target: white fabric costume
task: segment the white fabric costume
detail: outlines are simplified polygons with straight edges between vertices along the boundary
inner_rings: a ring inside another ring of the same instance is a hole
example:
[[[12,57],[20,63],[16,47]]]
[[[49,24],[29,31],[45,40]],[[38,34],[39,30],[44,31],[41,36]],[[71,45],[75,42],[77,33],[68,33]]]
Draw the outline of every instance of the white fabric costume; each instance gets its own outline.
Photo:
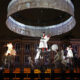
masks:
[[[50,37],[49,37],[46,35],[40,39],[39,48],[48,48],[47,42],[49,41]]]
[[[35,59],[36,60],[39,58],[41,50],[37,49],[37,53]]]
[[[8,56],[8,54],[15,56],[16,54],[16,52],[13,48],[13,47],[12,43],[8,43],[7,45],[8,49],[6,53],[5,52],[5,56]]]
[[[67,53],[67,57],[72,58],[73,58],[73,53],[71,48],[67,47],[67,51],[68,51]]]
[[[41,51],[40,49],[44,48],[48,48],[47,42],[49,41],[50,37],[44,34],[43,33],[43,37],[41,37],[39,45],[39,49],[37,49],[37,53],[35,58],[35,62],[38,58],[39,59]]]

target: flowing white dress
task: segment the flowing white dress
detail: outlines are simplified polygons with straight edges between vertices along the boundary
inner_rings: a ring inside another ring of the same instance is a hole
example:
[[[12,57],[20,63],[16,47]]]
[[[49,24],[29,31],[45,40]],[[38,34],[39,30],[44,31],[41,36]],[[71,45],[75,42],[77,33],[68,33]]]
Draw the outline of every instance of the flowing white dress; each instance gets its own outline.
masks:
[[[40,49],[43,48],[48,48],[47,42],[49,41],[50,37],[49,38],[46,34],[44,37],[41,37],[39,45],[39,49],[37,49],[37,53],[35,57],[35,60],[39,59],[41,51]]]
[[[72,58],[73,58],[73,53],[71,48],[67,47],[67,51],[68,51],[67,53],[67,57]]]
[[[49,41],[50,37],[49,38],[46,34],[45,37],[43,37],[40,39],[39,48],[48,48],[47,42]]]

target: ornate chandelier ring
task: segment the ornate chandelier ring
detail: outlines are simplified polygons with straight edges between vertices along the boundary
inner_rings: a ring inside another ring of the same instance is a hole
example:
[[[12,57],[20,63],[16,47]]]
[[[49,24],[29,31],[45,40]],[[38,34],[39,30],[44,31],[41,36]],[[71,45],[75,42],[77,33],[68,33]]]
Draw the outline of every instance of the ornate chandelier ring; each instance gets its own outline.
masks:
[[[49,34],[50,32],[51,36],[58,35],[60,35],[60,34],[70,31],[73,27],[74,29],[74,27],[76,23],[74,16],[74,7],[71,1],[69,0],[13,0],[9,3],[8,8],[8,12],[7,17],[8,17],[6,21],[7,26],[10,30],[19,34],[25,35],[25,36],[40,37],[44,31],[46,34]],[[21,11],[25,9],[30,9],[33,8],[48,8],[60,10],[66,12],[71,15],[67,20],[61,23],[55,25],[42,27],[40,26],[35,27],[35,26],[26,25],[17,21],[12,17],[10,16],[13,14],[19,11]]]

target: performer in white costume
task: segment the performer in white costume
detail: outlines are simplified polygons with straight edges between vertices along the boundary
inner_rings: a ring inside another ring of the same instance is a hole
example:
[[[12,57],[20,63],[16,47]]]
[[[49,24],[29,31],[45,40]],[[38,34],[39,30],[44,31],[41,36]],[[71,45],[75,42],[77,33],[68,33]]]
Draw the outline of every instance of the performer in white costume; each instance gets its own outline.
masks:
[[[43,52],[45,48],[47,52],[48,48],[47,42],[49,41],[50,37],[49,35],[45,35],[45,33],[43,33],[43,35],[40,40],[39,46],[40,50],[41,48]]]
[[[7,45],[8,49],[6,53],[5,52],[5,56],[8,56],[8,54],[15,56],[16,54],[15,48],[14,50],[13,47],[12,43],[8,43]]]
[[[68,53],[67,51],[67,57],[69,58],[73,58],[73,54],[72,50],[71,45],[68,47],[67,48]]]
[[[16,53],[15,49],[13,47],[12,43],[8,43],[7,45],[8,49],[5,54],[5,61],[4,59],[5,63],[4,61],[5,65],[8,64],[8,68],[10,68],[11,64],[13,67],[14,65],[13,66],[14,60]]]
[[[73,53],[72,48],[70,44],[67,48],[67,57],[66,55],[67,59],[67,63],[72,64],[73,62],[72,63]]]
[[[41,50],[44,51],[46,49],[47,52],[48,48],[47,42],[49,41],[50,37],[49,35],[45,35],[45,33],[43,33],[43,35],[40,40],[39,47],[37,50],[37,54],[36,55],[35,60],[39,59],[41,51]]]

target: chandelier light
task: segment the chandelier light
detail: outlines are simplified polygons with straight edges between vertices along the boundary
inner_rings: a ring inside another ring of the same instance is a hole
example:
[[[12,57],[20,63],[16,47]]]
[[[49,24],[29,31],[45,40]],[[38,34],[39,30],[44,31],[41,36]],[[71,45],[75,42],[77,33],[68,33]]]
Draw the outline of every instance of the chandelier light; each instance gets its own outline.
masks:
[[[40,37],[43,33],[44,31],[46,34],[50,34],[52,36],[59,35],[67,32],[74,28],[74,27],[76,23],[74,16],[74,6],[71,1],[72,0],[13,0],[9,3],[8,8],[8,10],[6,24],[8,28],[12,31],[22,35],[34,37]],[[55,25],[45,26],[46,27],[37,26],[37,27],[30,25],[28,25],[21,23],[20,22],[15,20],[11,15],[17,12],[21,11],[25,9],[31,9],[34,8],[43,8],[54,9],[62,11],[67,13],[70,14],[70,17],[65,21]]]

